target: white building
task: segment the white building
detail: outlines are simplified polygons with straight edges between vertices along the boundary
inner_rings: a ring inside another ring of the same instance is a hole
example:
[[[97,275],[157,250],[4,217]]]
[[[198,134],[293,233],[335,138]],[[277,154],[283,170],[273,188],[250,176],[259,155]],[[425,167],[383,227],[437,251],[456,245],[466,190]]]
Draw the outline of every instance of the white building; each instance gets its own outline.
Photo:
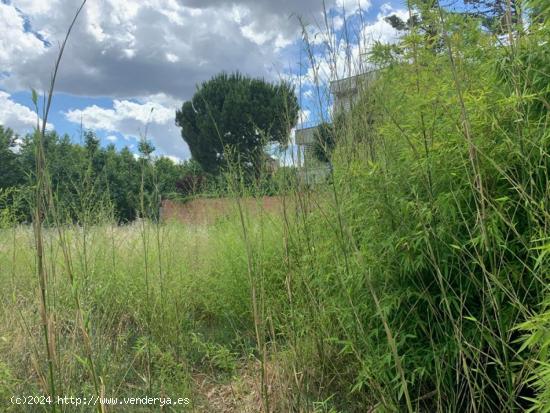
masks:
[[[312,184],[321,182],[325,180],[330,171],[330,164],[319,161],[314,155],[314,147],[315,143],[317,126],[309,126],[296,130],[295,142],[298,147],[298,164],[300,167],[300,175],[306,183]],[[349,112],[360,97],[362,93],[374,78],[376,72],[372,71],[350,77],[336,80],[330,82],[330,91],[334,99],[334,113],[343,112]]]

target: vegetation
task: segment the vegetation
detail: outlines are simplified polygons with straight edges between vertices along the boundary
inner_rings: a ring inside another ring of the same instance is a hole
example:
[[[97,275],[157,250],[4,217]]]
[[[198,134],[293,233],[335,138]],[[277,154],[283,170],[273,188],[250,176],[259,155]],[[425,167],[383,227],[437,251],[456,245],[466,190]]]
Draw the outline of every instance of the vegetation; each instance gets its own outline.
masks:
[[[257,176],[263,168],[262,164],[266,156],[265,148],[268,143],[288,144],[291,128],[296,124],[298,116],[298,104],[293,88],[285,82],[275,85],[260,79],[253,79],[237,73],[229,75],[222,73],[201,85],[191,100],[184,103],[181,109],[176,114],[176,122],[182,129],[182,137],[189,146],[192,156],[207,173],[218,174],[228,167],[230,163],[236,163],[248,175]]]
[[[329,162],[332,154],[334,150],[336,144],[335,139],[335,126],[326,122],[324,122],[318,125],[314,133],[314,147],[313,152],[316,159],[322,162]]]
[[[55,132],[46,132],[43,144],[48,165],[49,178],[58,204],[69,209],[66,218],[76,219],[83,202],[106,206],[111,204],[113,217],[117,222],[128,222],[134,220],[139,206],[139,197],[142,163],[147,162],[154,164],[159,193],[163,197],[191,194],[193,189],[182,186],[187,177],[201,175],[195,163],[189,162],[178,164],[167,158],[162,157],[148,160],[138,158],[127,148],[117,151],[113,144],[103,148],[92,131],[84,132],[83,145],[73,143],[68,136],[60,136]],[[36,142],[32,134],[19,138],[11,130],[0,125],[0,189],[17,189],[21,199],[17,213],[19,221],[31,221],[31,194],[36,178],[35,173],[36,163],[35,158]],[[150,179],[145,182],[145,191],[151,194],[154,190],[155,183]]]
[[[397,45],[376,44],[368,58],[378,73],[350,112],[333,127],[335,145],[331,155],[331,180],[314,188],[305,187],[293,169],[282,169],[281,213],[247,209],[242,198],[265,195],[261,180],[246,180],[242,169],[229,162],[223,175],[225,192],[234,200],[231,214],[210,226],[187,226],[177,222],[159,222],[155,205],[162,181],[158,165],[149,160],[146,144],[140,161],[135,214],[142,219],[130,225],[118,226],[113,218],[113,203],[97,201],[94,184],[103,178],[78,181],[82,190],[65,197],[52,197],[56,173],[53,160],[35,174],[33,228],[18,224],[19,203],[26,199],[16,190],[2,188],[0,199],[0,391],[2,399],[12,394],[97,394],[111,396],[188,396],[199,412],[232,407],[232,400],[239,402],[233,411],[292,412],[497,412],[550,411],[549,307],[550,299],[550,131],[549,53],[550,9],[543,0],[526,4],[534,14],[527,24],[508,19],[506,43],[495,41],[501,34],[488,31],[475,16],[447,12],[435,5],[418,2]],[[37,145],[35,160],[57,156],[48,146],[48,134],[35,133],[28,145]],[[26,152],[24,143],[19,153],[0,152],[11,163]],[[90,219],[77,222],[62,218],[74,212]],[[7,411],[21,411],[19,406],[7,405]],[[181,407],[168,406],[166,411],[182,411]],[[14,142],[11,133],[0,142]],[[319,67],[312,53],[312,67]]]

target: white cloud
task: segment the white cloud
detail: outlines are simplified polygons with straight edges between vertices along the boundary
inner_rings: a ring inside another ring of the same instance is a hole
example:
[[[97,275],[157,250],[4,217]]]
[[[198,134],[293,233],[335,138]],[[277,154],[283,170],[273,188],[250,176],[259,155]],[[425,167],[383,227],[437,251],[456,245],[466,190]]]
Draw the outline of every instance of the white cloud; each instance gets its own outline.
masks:
[[[118,131],[117,126],[124,121],[132,121],[140,124],[144,126],[150,123],[167,124],[174,119],[175,110],[163,106],[157,103],[147,103],[141,104],[126,100],[114,100],[112,109],[108,109],[93,105],[81,110],[79,109],[67,111],[66,116],[69,121],[76,123],[82,119],[84,126],[88,128],[92,127],[109,131]],[[127,132],[134,135],[137,131]]]
[[[177,164],[181,163],[184,161],[180,158],[175,156],[169,155],[164,156],[164,157],[169,159],[173,162]]]
[[[69,39],[56,90],[75,95],[111,97],[125,99],[161,93],[172,94],[187,100],[195,90],[196,85],[222,70],[229,72],[239,70],[251,75],[275,80],[278,72],[284,70],[288,62],[280,59],[279,51],[299,39],[300,29],[296,15],[319,20],[323,3],[319,0],[237,0],[229,2],[224,0],[94,0],[87,3]],[[10,6],[0,2],[4,15],[0,15],[0,61],[10,74],[0,82],[4,89],[14,91],[30,88],[44,89],[49,80],[51,68],[58,50],[55,46],[61,41],[79,3],[72,0],[11,0]],[[355,10],[358,0],[326,0],[327,8],[345,6],[347,10]],[[22,13],[33,31],[41,34],[53,47],[47,47],[32,33],[25,29]],[[363,9],[368,4],[367,0],[361,0]]]
[[[387,17],[394,14],[405,21],[408,19],[408,12],[403,9],[395,9],[386,3],[381,6],[380,11],[377,16],[377,21],[365,26],[362,31],[363,42],[367,45],[371,45],[376,41],[383,43],[394,43],[399,39],[400,33],[391,26],[385,19]]]
[[[330,80],[345,77],[366,71],[369,67],[368,60],[368,54],[375,42],[388,43],[394,43],[398,41],[401,33],[393,28],[384,18],[394,14],[404,20],[408,19],[408,12],[403,9],[395,9],[386,3],[381,6],[375,21],[365,24],[360,30],[360,42],[347,44],[345,37],[341,37],[335,48],[331,48],[325,47],[324,50],[316,54],[315,71],[310,63],[307,73],[302,80],[305,85],[313,86],[316,72],[319,83],[325,84]]]
[[[401,34],[385,21],[386,16],[395,14],[402,19],[407,20],[408,12],[403,9],[396,9],[387,4],[382,4],[374,20],[367,20],[365,25],[358,30],[359,42],[347,44],[345,35],[337,35],[329,42],[325,42],[326,34],[314,27],[308,27],[308,33],[310,40],[315,36],[314,48],[316,52],[314,66],[308,60],[306,73],[299,80],[297,76],[289,78],[296,87],[301,86],[304,93],[306,108],[303,108],[303,116],[308,109],[311,113],[306,118],[313,119],[319,119],[318,114],[332,113],[330,94],[327,87],[331,80],[340,79],[362,73],[372,69],[372,65],[368,62],[368,55],[376,41],[384,43],[394,43],[398,41]],[[317,82],[320,87],[318,97],[316,86]],[[362,2],[360,7],[366,7]]]
[[[20,64],[24,64],[28,60],[30,56],[38,56],[43,54],[45,50],[44,43],[32,33],[24,31],[24,19],[13,6],[0,2],[0,66],[4,72],[14,70]]]
[[[144,133],[148,123],[148,133],[160,151],[184,159],[188,157],[189,153],[174,122],[175,110],[196,91],[196,85],[223,70],[230,72],[236,70],[271,80],[277,79],[289,63],[281,51],[300,37],[300,28],[296,16],[304,16],[305,20],[320,21],[323,3],[319,0],[95,0],[88,2],[70,38],[58,78],[57,91],[79,96],[101,96],[114,98],[112,107],[90,106],[81,110],[70,110],[65,115],[68,120],[93,129],[100,129],[128,140],[133,139]],[[50,71],[58,51],[57,44],[61,41],[79,3],[72,0],[12,0],[9,5],[0,1],[0,72],[5,72],[0,78],[0,87],[10,92],[18,90],[45,89],[50,79]],[[345,75],[346,49],[341,41],[337,46],[336,61],[332,63],[327,55],[320,57],[319,68],[321,81]],[[333,23],[337,29],[343,27],[344,18],[356,13],[359,6],[366,11],[370,6],[370,0],[327,0],[326,7],[336,9]],[[396,39],[396,33],[382,18],[396,11],[384,5],[376,21],[364,28],[362,36],[384,41]],[[0,98],[12,103],[0,106],[0,115],[20,125],[29,125],[28,109],[11,101],[8,95]],[[365,46],[351,45],[349,51],[355,64],[361,61]],[[312,40],[319,48],[326,39],[312,29]],[[302,82],[306,87],[312,83],[312,70]],[[40,36],[54,46],[46,48]]]
[[[172,53],[166,53],[166,60],[171,63],[175,63],[179,61],[181,59],[178,56]]]
[[[82,124],[85,128],[104,131],[110,133],[116,132],[122,134],[126,140],[134,140],[144,137],[151,140],[160,153],[169,155],[184,159],[189,158],[189,151],[180,134],[180,130],[176,126],[174,121],[176,106],[170,103],[173,99],[162,95],[157,95],[139,102],[124,100],[114,100],[112,108],[105,108],[94,105],[81,109],[70,110],[64,114],[67,120],[76,124]],[[115,137],[111,134],[107,139]],[[162,100],[165,104],[160,103]]]
[[[59,6],[60,0],[50,0],[46,1],[42,0],[16,0],[12,2],[13,4],[19,8],[25,11],[26,13],[34,15],[42,15],[47,14],[54,10]]]
[[[37,125],[37,114],[27,107],[13,101],[8,93],[0,91],[0,124],[10,128],[19,134],[24,134],[32,131]],[[49,123],[47,125],[47,129],[52,129],[55,127]]]
[[[298,126],[300,126],[302,124],[307,124],[311,119],[311,111],[308,109],[302,109],[301,111],[300,109],[298,120]]]
[[[364,10],[368,10],[371,4],[370,0],[336,0],[336,9],[340,11],[345,10],[347,16],[356,13],[360,9]]]
[[[332,23],[334,27],[335,30],[340,30],[344,25],[344,20],[340,15],[336,16],[332,19]]]

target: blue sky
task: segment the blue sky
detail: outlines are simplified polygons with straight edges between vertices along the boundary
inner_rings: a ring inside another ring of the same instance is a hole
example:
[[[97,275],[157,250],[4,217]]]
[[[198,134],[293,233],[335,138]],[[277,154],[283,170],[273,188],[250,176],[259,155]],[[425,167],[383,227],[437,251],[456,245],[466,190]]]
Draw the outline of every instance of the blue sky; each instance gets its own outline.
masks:
[[[346,55],[350,56],[354,71],[359,71],[366,52],[374,40],[394,42],[398,35],[383,19],[390,14],[406,15],[402,2],[342,0],[327,1],[331,25],[335,30],[335,38],[342,40],[335,55],[328,54],[325,44],[321,0],[281,1],[261,0],[89,0],[67,46],[48,123],[62,134],[68,134],[74,141],[79,142],[82,128],[94,130],[105,146],[111,142],[119,148],[127,146],[134,150],[147,125],[149,137],[157,148],[156,154],[183,160],[189,158],[189,152],[174,122],[175,110],[193,95],[197,84],[222,71],[238,71],[272,81],[283,78],[301,86],[302,122],[315,122],[320,116],[312,82],[312,70],[305,53],[298,16],[307,23],[308,36],[312,42],[321,80],[325,82],[336,75],[347,75]],[[30,89],[45,90],[58,48],[78,2],[71,0],[0,0],[0,122],[22,134],[30,130],[36,122],[32,109]],[[343,21],[347,22],[351,46],[344,48]]]

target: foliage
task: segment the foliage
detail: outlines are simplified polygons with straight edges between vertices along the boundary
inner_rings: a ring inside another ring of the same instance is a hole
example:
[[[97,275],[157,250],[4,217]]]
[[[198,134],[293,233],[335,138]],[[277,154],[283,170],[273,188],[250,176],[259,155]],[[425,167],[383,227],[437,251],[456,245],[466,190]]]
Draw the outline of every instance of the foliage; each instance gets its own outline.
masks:
[[[548,135],[545,126],[549,110],[542,108],[548,83],[543,80],[548,62],[541,31],[521,39],[511,47],[495,46],[494,36],[479,29],[478,21],[456,14],[423,13],[422,19],[436,29],[437,39],[417,36],[414,30],[400,41],[402,60],[380,61],[382,69],[376,82],[355,109],[349,124],[340,137],[334,163],[343,219],[351,236],[351,250],[358,249],[381,303],[380,323],[389,326],[396,339],[367,338],[363,341],[345,332],[338,338],[359,354],[373,353],[358,360],[364,369],[356,376],[355,395],[359,389],[377,400],[390,398],[401,409],[406,409],[405,392],[418,395],[414,411],[521,411],[528,408],[534,391],[526,382],[526,370],[537,353],[519,355],[513,332],[517,320],[526,320],[547,294],[548,274],[538,252],[547,241]],[[399,356],[381,363],[373,357],[389,352],[394,342]],[[359,297],[354,301],[359,313],[376,315],[375,309],[363,309]],[[372,320],[364,324],[365,331],[373,330]],[[400,361],[405,381],[399,379]],[[380,372],[391,370],[384,378]]]
[[[0,189],[5,189],[19,185],[23,178],[17,159],[16,144],[17,136],[10,128],[4,128],[1,124],[0,127]]]
[[[473,10],[469,13],[480,18],[484,26],[499,34],[508,32],[508,26],[512,24],[519,24],[521,11],[518,9],[521,5],[522,2],[517,0],[464,0],[465,5],[470,6]]]
[[[314,135],[314,139],[315,141],[313,151],[314,155],[319,161],[324,162],[329,162],[333,151],[336,145],[334,126],[331,124],[325,122],[320,124],[317,128]]]
[[[200,358],[200,363],[208,363],[211,369],[217,369],[223,372],[232,373],[236,370],[236,354],[234,353],[227,347],[218,343],[205,341],[202,334],[192,333],[191,337],[192,343],[196,350]]]
[[[184,176],[176,182],[176,186],[181,194],[186,195],[193,195],[198,194],[206,190],[207,178],[203,175],[196,175],[191,173]]]
[[[391,50],[375,50],[378,75],[334,132],[336,145],[331,157],[334,179],[311,190],[303,186],[294,167],[280,168],[270,180],[246,180],[238,167],[208,183],[214,195],[230,195],[233,203],[226,217],[207,227],[143,219],[127,227],[108,223],[94,226],[68,224],[45,229],[49,313],[55,345],[55,378],[69,395],[92,388],[90,369],[82,355],[88,347],[78,339],[79,323],[85,324],[105,394],[141,395],[190,394],[198,401],[214,393],[202,385],[211,381],[211,389],[226,385],[227,373],[242,374],[244,359],[256,372],[244,399],[261,400],[249,411],[406,412],[488,412],[549,411],[548,378],[549,229],[550,145],[548,98],[548,16],[542,12],[523,33],[509,32],[513,41],[503,44],[470,15],[447,13],[435,4],[422,10],[422,22],[432,33],[413,25]],[[42,391],[46,350],[35,345],[41,336],[40,299],[36,293],[35,253],[26,246],[33,233],[30,226],[15,226],[9,211],[0,218],[7,228],[0,232],[0,269],[0,326],[0,367],[7,380],[0,380],[0,394],[30,394]],[[149,184],[156,195],[163,181],[174,182],[175,175],[157,180],[153,160],[135,160],[131,152],[96,148],[91,138],[87,150],[50,134],[45,142],[57,195],[65,193],[61,173],[74,173],[81,191],[72,195],[87,214],[111,216],[111,204],[96,196],[95,181],[78,174],[70,162],[79,161],[83,171],[92,171],[125,156],[131,168],[104,168],[136,180],[138,197]],[[269,212],[258,207],[272,182],[280,186],[279,209]],[[16,158],[31,163],[34,156],[24,141]],[[74,292],[79,292],[85,321],[75,318]],[[190,163],[182,176],[202,176]],[[531,4],[550,11],[543,0]]]
[[[108,205],[113,205],[112,212],[118,222],[127,222],[135,219],[139,206],[139,197],[142,166],[127,147],[118,152],[112,144],[102,148],[99,140],[92,131],[85,131],[83,146],[74,143],[66,136],[60,136],[53,131],[46,134],[44,143],[50,179],[56,200],[73,220],[78,220],[87,203],[97,204],[100,209]],[[0,189],[19,189],[21,193],[28,192],[33,185],[35,170],[35,141],[31,135],[19,138],[11,130],[0,127]],[[150,155],[154,149],[149,142],[141,142],[145,162],[150,163],[155,171],[155,179],[149,174],[145,182],[145,192],[153,193],[156,185],[161,197],[168,197],[179,191],[177,182],[190,171],[196,171],[196,164],[187,163],[175,164],[172,160],[162,157],[152,159]],[[30,204],[19,202],[19,220],[30,220]],[[21,142],[16,148],[16,139]]]
[[[541,312],[518,326],[518,329],[526,333],[522,338],[523,343],[521,350],[529,349],[535,357],[533,357],[533,372],[529,380],[529,385],[531,385],[537,390],[537,397],[531,399],[533,405],[529,411],[544,413],[550,413],[550,316],[549,303],[547,302],[542,305]],[[541,250],[541,255],[550,251],[550,244],[546,244]]]
[[[296,124],[298,107],[293,88],[287,83],[271,84],[263,80],[246,77],[238,73],[230,75],[223,73],[203,83],[190,101],[185,102],[176,114],[176,124],[182,128],[182,136],[190,148],[192,156],[202,167],[205,172],[217,175],[232,162],[238,164],[248,174],[257,175],[261,168],[266,144],[271,143],[287,144],[291,128]]]

